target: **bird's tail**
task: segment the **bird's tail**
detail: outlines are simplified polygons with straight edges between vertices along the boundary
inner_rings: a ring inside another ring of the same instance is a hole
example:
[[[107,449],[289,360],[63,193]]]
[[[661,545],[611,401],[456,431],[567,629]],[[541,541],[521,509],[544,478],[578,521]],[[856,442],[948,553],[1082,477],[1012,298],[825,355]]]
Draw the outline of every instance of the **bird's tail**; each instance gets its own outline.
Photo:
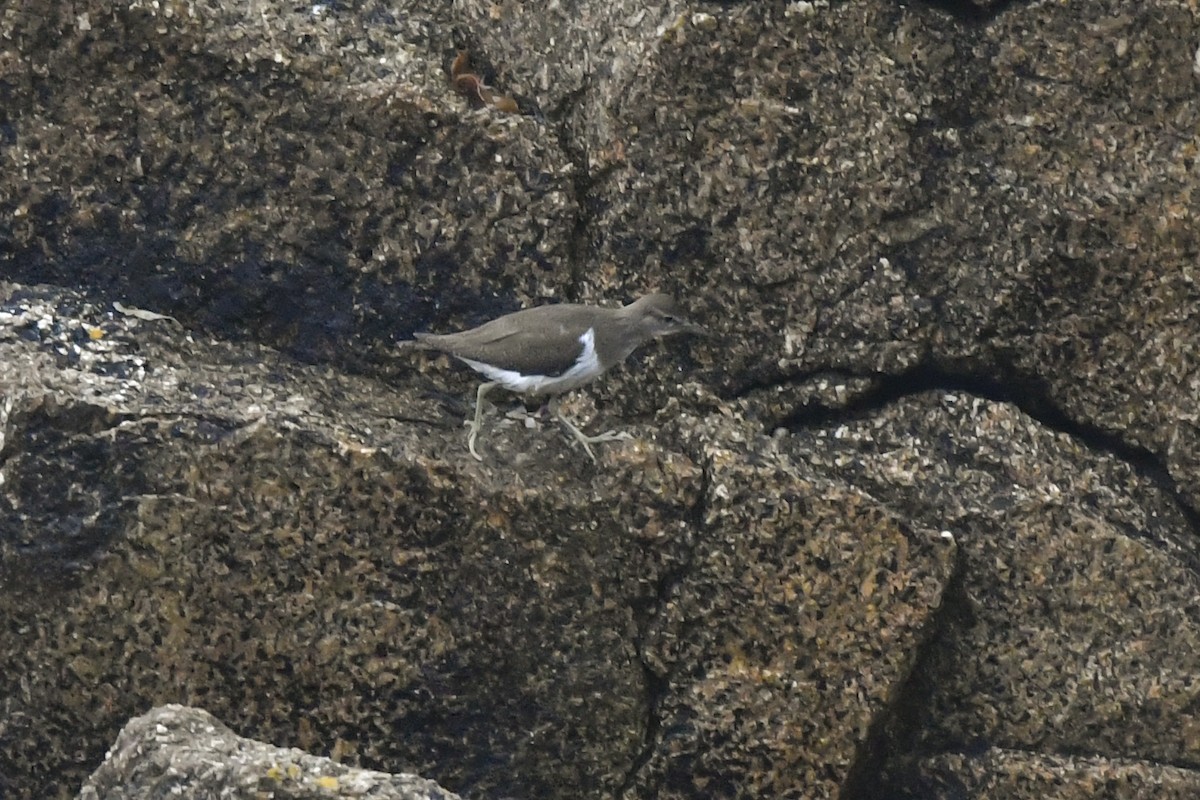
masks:
[[[435,335],[427,333],[413,333],[414,339],[401,341],[397,343],[397,349],[402,352],[417,350],[423,350],[436,349],[435,345],[425,340]]]

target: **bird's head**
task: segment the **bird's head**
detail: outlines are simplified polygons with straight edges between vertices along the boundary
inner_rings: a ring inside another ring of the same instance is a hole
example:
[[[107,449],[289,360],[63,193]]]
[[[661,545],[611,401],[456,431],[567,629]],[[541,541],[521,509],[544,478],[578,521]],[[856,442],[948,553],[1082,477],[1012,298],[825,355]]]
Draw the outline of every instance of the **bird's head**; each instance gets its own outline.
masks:
[[[688,320],[682,313],[673,299],[666,294],[655,293],[644,296],[623,309],[635,322],[637,329],[648,339],[680,334],[708,335],[708,331],[703,327]]]

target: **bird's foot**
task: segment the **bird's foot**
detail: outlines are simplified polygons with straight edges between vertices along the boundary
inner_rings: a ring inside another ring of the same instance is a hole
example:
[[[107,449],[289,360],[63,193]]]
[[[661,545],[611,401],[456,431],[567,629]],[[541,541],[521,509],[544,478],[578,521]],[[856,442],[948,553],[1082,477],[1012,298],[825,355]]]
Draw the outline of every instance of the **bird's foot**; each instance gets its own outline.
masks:
[[[497,384],[495,382],[481,384],[477,392],[475,412],[473,420],[469,423],[470,427],[468,435],[468,448],[471,455],[478,461],[483,461],[482,456],[479,455],[475,447],[476,442],[482,423],[482,411],[485,397],[489,390]]]
[[[610,430],[603,433],[591,436],[583,436],[588,443],[595,443],[622,440],[630,440],[635,437],[627,431]]]
[[[479,425],[472,423],[468,434],[468,448],[470,453],[476,460],[481,461],[483,460],[481,455],[479,455],[475,448],[475,445],[479,430]]]
[[[561,424],[571,432],[576,440],[580,443],[591,460],[596,464],[597,460],[590,444],[633,438],[628,432],[609,431],[593,436],[588,436],[569,420],[560,413],[556,415]]]

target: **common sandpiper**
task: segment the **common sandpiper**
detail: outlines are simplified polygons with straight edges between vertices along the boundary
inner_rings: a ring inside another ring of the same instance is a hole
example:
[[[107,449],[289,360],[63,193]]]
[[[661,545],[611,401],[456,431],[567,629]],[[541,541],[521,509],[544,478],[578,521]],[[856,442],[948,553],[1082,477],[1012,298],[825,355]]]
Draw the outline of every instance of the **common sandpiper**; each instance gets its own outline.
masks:
[[[468,450],[475,459],[482,460],[476,449],[485,395],[496,386],[527,395],[548,395],[556,417],[574,436],[592,460],[596,460],[590,444],[629,437],[613,431],[589,437],[554,407],[553,400],[560,395],[594,380],[622,362],[639,347],[652,340],[680,333],[705,334],[706,329],[685,319],[669,295],[655,293],[617,309],[578,304],[560,304],[540,306],[505,315],[473,329],[449,334],[417,333],[411,345],[452,355],[488,378],[477,390],[475,412],[468,436]]]

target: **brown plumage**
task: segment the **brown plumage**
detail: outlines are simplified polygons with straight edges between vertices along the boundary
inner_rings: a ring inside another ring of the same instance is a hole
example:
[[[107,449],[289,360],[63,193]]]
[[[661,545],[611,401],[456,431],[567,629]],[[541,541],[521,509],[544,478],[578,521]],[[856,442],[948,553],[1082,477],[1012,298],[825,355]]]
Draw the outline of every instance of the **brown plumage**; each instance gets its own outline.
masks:
[[[684,319],[671,298],[662,294],[649,294],[622,308],[614,309],[575,304],[546,305],[515,312],[466,331],[449,334],[417,333],[414,346],[446,353],[461,360],[490,379],[478,391],[475,419],[469,437],[469,450],[478,459],[474,444],[479,430],[482,398],[496,384],[520,393],[556,395],[588,383],[624,361],[633,351],[650,340],[680,333],[705,333],[702,327]],[[559,419],[572,430],[591,456],[589,444],[612,436],[587,437],[559,414]]]

